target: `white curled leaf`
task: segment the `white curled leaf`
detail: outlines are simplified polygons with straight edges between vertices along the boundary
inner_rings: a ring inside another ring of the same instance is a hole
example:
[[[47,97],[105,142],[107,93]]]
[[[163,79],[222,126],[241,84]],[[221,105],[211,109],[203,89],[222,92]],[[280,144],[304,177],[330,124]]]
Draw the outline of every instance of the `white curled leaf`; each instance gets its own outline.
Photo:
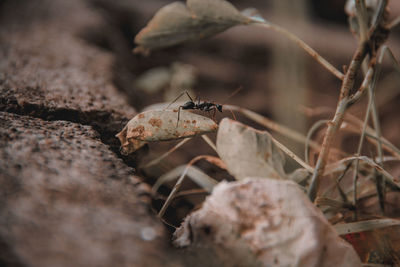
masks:
[[[201,208],[187,216],[181,226],[175,231],[173,244],[179,247],[187,247],[188,253],[192,251],[201,255],[210,251],[219,256],[213,266],[268,266],[272,267],[285,266],[330,267],[336,266],[361,267],[361,262],[356,252],[349,243],[340,238],[335,230],[322,213],[309,199],[300,187],[292,181],[288,181],[269,179],[259,179],[255,177],[240,181],[219,183],[203,203]]]
[[[194,166],[189,166],[186,175],[194,182],[202,188],[208,192],[211,192],[213,188],[218,182],[214,179],[209,176],[196,167]],[[172,181],[176,179],[184,172],[187,167],[187,165],[182,165],[175,168],[161,176],[159,178],[155,184],[154,185],[152,189],[153,192],[156,192],[161,185],[168,182]]]
[[[178,123],[178,110],[150,110],[139,114],[129,121],[122,131],[116,135],[119,139],[121,143],[121,151],[125,151],[127,153],[131,153],[133,144],[144,142],[150,142],[174,140],[200,135],[217,131],[218,126],[212,119],[193,113],[186,111],[180,111],[180,118]]]
[[[283,166],[285,162],[285,158],[282,152],[273,142],[269,133],[265,131],[260,131],[235,121],[225,118],[220,123],[218,132],[216,145],[218,154],[222,160],[226,163],[228,171],[231,174],[238,180],[242,180],[246,177],[265,177],[277,179],[282,179],[286,178]]]
[[[152,50],[170,46],[189,41],[193,41],[208,37],[223,31],[231,27],[236,25],[249,23],[252,20],[241,14],[232,4],[224,0],[187,0],[186,4],[179,2],[174,2],[160,9],[150,21],[147,26],[138,33],[135,38],[135,42],[138,46],[134,51],[145,54]]]

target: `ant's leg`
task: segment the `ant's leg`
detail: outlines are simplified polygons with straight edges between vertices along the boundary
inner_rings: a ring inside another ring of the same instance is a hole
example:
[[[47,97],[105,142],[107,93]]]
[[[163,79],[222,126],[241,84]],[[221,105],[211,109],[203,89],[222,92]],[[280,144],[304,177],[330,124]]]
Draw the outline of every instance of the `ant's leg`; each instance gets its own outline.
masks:
[[[176,127],[177,129],[179,121],[180,117],[180,111],[182,107],[183,106],[179,106],[178,111],[178,115]]]
[[[213,108],[213,114],[212,118],[214,121],[215,123],[216,121],[215,117],[216,113],[216,108]]]
[[[193,100],[187,91],[186,89],[184,93],[186,93],[190,100],[191,101],[193,102]]]
[[[232,109],[228,108],[231,113],[234,120],[236,121],[237,120],[235,115]]]

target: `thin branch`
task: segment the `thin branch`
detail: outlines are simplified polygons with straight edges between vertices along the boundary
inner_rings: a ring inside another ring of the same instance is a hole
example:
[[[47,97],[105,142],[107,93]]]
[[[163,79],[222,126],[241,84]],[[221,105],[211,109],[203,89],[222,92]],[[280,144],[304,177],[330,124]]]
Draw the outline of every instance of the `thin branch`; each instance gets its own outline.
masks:
[[[309,157],[309,143],[311,139],[314,132],[321,126],[328,123],[330,121],[328,120],[320,120],[316,122],[310,127],[310,128],[308,132],[306,137],[305,148],[305,152],[304,156],[305,160],[306,163],[310,164]]]
[[[357,20],[359,27],[359,37],[361,42],[365,42],[366,38],[367,40],[368,30],[368,23],[367,12],[364,0],[357,0],[355,1],[356,13]]]
[[[345,79],[344,78],[344,74],[337,69],[320,55],[313,49],[298,37],[292,33],[285,29],[277,25],[267,21],[262,23],[258,21],[254,20],[254,25],[256,25],[270,29],[282,34],[289,39],[294,42],[300,47],[305,50],[305,51],[325,68],[334,75],[341,80]]]
[[[346,109],[347,109],[349,93],[354,86],[355,78],[367,53],[367,48],[366,43],[361,43],[357,49],[350,64],[349,68],[344,78],[341,89],[339,101],[337,105],[336,111],[333,119],[328,123],[328,127],[324,138],[322,146],[316,165],[308,192],[309,197],[313,202],[316,197],[320,180],[324,172],[332,142],[335,136],[337,131],[340,127],[343,121]]]

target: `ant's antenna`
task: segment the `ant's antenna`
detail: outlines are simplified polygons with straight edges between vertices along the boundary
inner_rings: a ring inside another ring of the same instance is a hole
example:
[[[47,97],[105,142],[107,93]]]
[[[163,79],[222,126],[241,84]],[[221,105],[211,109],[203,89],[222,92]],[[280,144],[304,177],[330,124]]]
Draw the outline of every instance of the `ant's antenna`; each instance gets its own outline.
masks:
[[[193,100],[188,93],[187,90],[184,90],[181,94],[172,101],[164,110],[168,109],[173,103],[174,103],[181,97],[186,93],[190,100],[193,102]]]
[[[239,86],[238,88],[227,97],[223,105],[232,97],[238,93],[243,89],[243,86]]]
[[[226,103],[228,99],[229,99],[238,93],[243,89],[243,86],[239,86],[236,90],[229,95],[225,101],[225,103]],[[233,118],[236,122],[236,117],[232,109],[228,107],[227,108],[231,113],[233,117]]]

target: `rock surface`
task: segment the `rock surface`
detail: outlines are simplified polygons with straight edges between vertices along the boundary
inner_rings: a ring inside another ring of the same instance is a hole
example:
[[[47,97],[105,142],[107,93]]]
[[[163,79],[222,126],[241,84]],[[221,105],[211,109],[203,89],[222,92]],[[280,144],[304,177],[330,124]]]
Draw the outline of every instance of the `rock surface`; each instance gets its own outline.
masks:
[[[310,201],[295,182],[270,179],[253,178],[231,183],[222,182],[214,188],[212,195],[208,197],[200,210],[196,211],[187,217],[182,225],[175,233],[175,244],[181,247],[188,247],[194,254],[213,253],[216,258],[224,259],[226,266],[313,266],[317,267],[328,266],[361,266],[360,260],[351,245],[342,240],[320,211]]]
[[[173,256],[164,254],[168,248],[163,227],[148,210],[148,188],[132,175],[132,169],[128,167],[110,151],[106,145],[102,144],[97,133],[91,127],[63,121],[48,122],[38,119],[0,112],[0,238],[14,255],[15,261],[23,265],[40,266],[160,266],[167,260],[174,266]],[[1,259],[9,264],[11,257]]]
[[[113,150],[119,143],[114,136],[135,113],[113,83],[112,71],[114,58],[111,53],[90,43],[82,37],[92,30],[101,30],[106,23],[100,12],[89,6],[88,1],[41,0],[37,1],[3,1],[0,5],[0,199],[0,266],[184,266],[183,257],[169,246],[169,239],[161,223],[150,210],[149,188],[134,175],[134,169],[124,163]]]
[[[99,13],[88,7],[86,1],[60,1],[43,0],[39,1],[7,1],[1,9],[0,34],[1,45],[0,51],[0,110],[43,118],[47,120],[66,120],[95,126],[102,131],[110,130],[116,133],[127,120],[134,115],[134,109],[129,106],[122,95],[115,87],[112,82],[112,69],[113,57],[110,53],[91,44],[79,37],[91,31],[104,27],[105,22]]]

